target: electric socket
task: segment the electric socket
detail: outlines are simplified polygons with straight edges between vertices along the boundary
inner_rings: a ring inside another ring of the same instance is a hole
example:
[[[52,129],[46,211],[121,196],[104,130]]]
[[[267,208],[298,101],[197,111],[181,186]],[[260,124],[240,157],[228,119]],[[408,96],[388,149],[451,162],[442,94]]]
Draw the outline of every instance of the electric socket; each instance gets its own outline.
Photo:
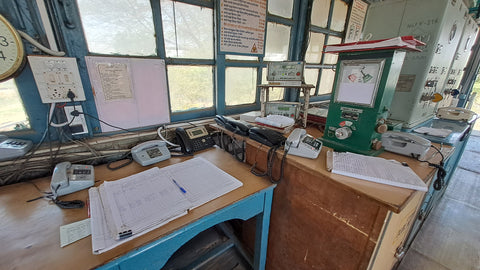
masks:
[[[84,115],[82,114],[77,115],[79,116],[74,116],[71,114],[75,109],[79,112],[83,112],[83,110],[81,106],[65,106],[64,109],[66,116],[67,120],[70,124],[69,125],[73,136],[74,135],[88,134],[88,130]]]
[[[67,95],[70,91],[74,93],[74,101],[84,101],[86,100],[76,60],[76,58],[70,57],[60,57],[38,56],[28,56],[28,58],[41,99],[43,103],[71,102],[71,100]]]

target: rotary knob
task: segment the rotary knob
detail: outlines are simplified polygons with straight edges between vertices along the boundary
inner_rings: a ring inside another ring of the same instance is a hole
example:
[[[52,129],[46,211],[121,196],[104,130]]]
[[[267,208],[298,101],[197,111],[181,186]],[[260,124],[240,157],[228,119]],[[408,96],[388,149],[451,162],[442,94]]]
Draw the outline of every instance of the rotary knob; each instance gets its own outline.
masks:
[[[342,140],[349,138],[352,134],[352,130],[348,127],[343,127],[335,130],[335,135],[337,139]]]

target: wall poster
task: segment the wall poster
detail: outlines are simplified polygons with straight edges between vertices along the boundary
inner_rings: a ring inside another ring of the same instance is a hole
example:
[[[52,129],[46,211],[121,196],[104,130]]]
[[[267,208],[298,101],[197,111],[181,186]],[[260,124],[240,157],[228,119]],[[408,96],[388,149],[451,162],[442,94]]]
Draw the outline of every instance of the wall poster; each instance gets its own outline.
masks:
[[[249,54],[264,55],[264,47],[266,20],[267,4],[267,0],[220,0],[220,52],[229,52],[245,54]]]

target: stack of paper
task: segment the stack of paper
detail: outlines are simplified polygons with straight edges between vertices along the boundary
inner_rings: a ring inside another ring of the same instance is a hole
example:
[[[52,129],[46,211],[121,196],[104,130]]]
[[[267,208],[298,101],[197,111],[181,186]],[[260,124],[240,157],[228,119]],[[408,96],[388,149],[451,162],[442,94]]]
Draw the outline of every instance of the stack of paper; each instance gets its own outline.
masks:
[[[414,132],[422,134],[445,138],[446,137],[452,133],[452,130],[448,129],[444,129],[427,127],[420,127],[413,130]]]
[[[240,181],[221,170],[203,158],[195,158],[190,160],[160,169],[156,167],[134,175],[113,182],[105,181],[100,187],[89,188],[92,235],[92,246],[94,254],[99,254],[135,237],[167,223],[186,214],[190,210],[223,195],[243,185]]]
[[[428,187],[416,173],[409,167],[403,165],[397,161],[383,159],[383,158],[361,155],[347,152],[343,153],[335,152],[333,156],[333,167],[332,172],[338,174],[383,184],[422,191],[428,191]]]
[[[351,43],[339,44],[333,45],[329,45],[325,46],[325,52],[335,53],[340,52],[349,52],[358,51],[375,50],[398,49],[403,49],[413,51],[422,51],[415,46],[422,46],[427,45],[411,36],[401,36],[403,37],[398,37],[387,39],[367,41],[362,41]]]

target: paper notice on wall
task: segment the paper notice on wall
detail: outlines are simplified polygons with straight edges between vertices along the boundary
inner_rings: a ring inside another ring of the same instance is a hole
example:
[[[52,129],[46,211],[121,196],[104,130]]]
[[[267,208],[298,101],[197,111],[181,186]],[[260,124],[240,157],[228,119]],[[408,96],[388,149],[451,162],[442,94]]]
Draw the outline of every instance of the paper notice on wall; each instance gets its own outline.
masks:
[[[237,53],[263,55],[264,51],[265,28],[266,22],[266,14],[267,0],[220,0],[220,51],[225,52],[232,52]]]
[[[350,16],[348,22],[347,31],[345,37],[344,43],[356,42],[360,40],[363,28],[363,26],[366,14],[368,8],[368,4],[361,0],[354,0],[352,6]]]
[[[97,67],[99,74],[104,94],[105,101],[120,99],[131,99],[133,96],[132,92],[132,88],[130,78],[131,77],[128,69],[128,65],[123,63],[97,63]]]

